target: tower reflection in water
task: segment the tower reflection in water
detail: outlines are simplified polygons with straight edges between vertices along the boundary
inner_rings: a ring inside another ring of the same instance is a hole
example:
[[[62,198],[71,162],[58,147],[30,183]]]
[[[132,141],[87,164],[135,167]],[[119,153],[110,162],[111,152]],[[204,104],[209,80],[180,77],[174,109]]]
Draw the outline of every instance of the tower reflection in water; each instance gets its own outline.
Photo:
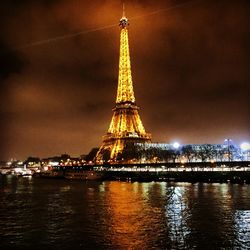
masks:
[[[1,249],[17,249],[16,246],[26,250],[26,245],[35,246],[41,245],[45,248],[68,249],[125,249],[250,249],[249,235],[250,231],[250,185],[213,184],[163,183],[97,182],[76,182],[60,181],[56,182],[44,179],[32,179],[4,177],[0,183],[0,221]]]
[[[165,183],[133,183],[109,182],[106,187],[106,201],[108,205],[108,215],[110,219],[109,224],[109,231],[107,234],[110,238],[113,247],[117,247],[119,249],[150,249],[153,247],[163,248],[184,245],[185,243],[185,238],[189,233],[190,231],[186,225],[186,217],[189,216],[184,209],[185,205],[182,198],[183,192],[177,188],[172,187]]]
[[[226,184],[193,184],[177,183],[173,184],[163,183],[137,183],[115,182],[106,182],[104,195],[107,206],[106,216],[109,218],[107,228],[106,238],[115,249],[150,249],[154,248],[161,249],[191,249],[195,248],[200,249],[216,249],[221,247],[230,248],[247,246],[249,237],[245,232],[249,232],[250,213],[236,212],[248,205],[245,195],[247,192],[240,187],[233,186]]]

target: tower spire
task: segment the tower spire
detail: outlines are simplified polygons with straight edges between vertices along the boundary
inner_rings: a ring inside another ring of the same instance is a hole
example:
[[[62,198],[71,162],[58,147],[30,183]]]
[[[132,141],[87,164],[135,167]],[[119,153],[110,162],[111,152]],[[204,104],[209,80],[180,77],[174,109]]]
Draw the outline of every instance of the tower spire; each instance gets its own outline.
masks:
[[[125,18],[126,17],[125,12],[125,2],[123,2],[123,16],[121,17]]]
[[[125,7],[123,2],[123,16],[120,20],[120,25],[121,29],[120,36],[120,53],[119,64],[118,85],[116,103],[120,103],[129,102],[135,103],[135,98],[133,88],[132,78],[131,67],[130,56],[129,47],[128,30],[127,25],[128,27],[128,20],[125,16]]]
[[[119,27],[120,25],[122,29],[129,25],[128,20],[126,17],[125,12],[125,4],[123,1],[123,12],[121,20],[120,18],[120,22]]]

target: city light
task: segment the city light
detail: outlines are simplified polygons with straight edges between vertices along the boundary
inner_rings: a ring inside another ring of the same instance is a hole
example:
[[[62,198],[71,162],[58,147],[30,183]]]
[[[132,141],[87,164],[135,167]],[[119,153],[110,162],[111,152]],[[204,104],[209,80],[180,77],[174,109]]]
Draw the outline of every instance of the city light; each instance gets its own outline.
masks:
[[[250,143],[247,142],[243,142],[240,146],[241,150],[245,151],[250,150]]]
[[[177,149],[181,146],[180,145],[178,142],[174,142],[173,145],[174,148]]]

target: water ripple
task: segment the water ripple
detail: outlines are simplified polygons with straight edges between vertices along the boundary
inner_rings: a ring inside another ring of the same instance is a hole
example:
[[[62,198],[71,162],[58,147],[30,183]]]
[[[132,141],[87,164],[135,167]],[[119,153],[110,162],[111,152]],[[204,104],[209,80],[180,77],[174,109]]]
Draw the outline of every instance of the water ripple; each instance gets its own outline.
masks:
[[[35,249],[50,249],[54,248],[67,249],[250,249],[249,237],[250,233],[250,186],[246,185],[214,184],[163,183],[89,182],[71,182],[64,180],[54,180],[34,179],[30,180],[19,178],[0,177],[0,229],[1,249]]]

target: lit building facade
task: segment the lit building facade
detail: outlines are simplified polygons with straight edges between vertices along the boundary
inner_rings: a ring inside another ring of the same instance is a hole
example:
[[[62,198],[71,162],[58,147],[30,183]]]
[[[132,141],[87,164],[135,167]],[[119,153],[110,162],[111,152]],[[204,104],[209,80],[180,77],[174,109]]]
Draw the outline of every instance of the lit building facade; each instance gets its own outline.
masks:
[[[135,143],[134,146],[135,150],[139,153],[140,158],[148,162],[158,160],[156,161],[171,162],[211,162],[234,161],[247,161],[248,157],[249,149],[243,151],[238,145],[234,144],[231,139],[230,143],[227,141],[221,144],[192,144],[180,145],[177,149],[174,144],[162,143]]]

